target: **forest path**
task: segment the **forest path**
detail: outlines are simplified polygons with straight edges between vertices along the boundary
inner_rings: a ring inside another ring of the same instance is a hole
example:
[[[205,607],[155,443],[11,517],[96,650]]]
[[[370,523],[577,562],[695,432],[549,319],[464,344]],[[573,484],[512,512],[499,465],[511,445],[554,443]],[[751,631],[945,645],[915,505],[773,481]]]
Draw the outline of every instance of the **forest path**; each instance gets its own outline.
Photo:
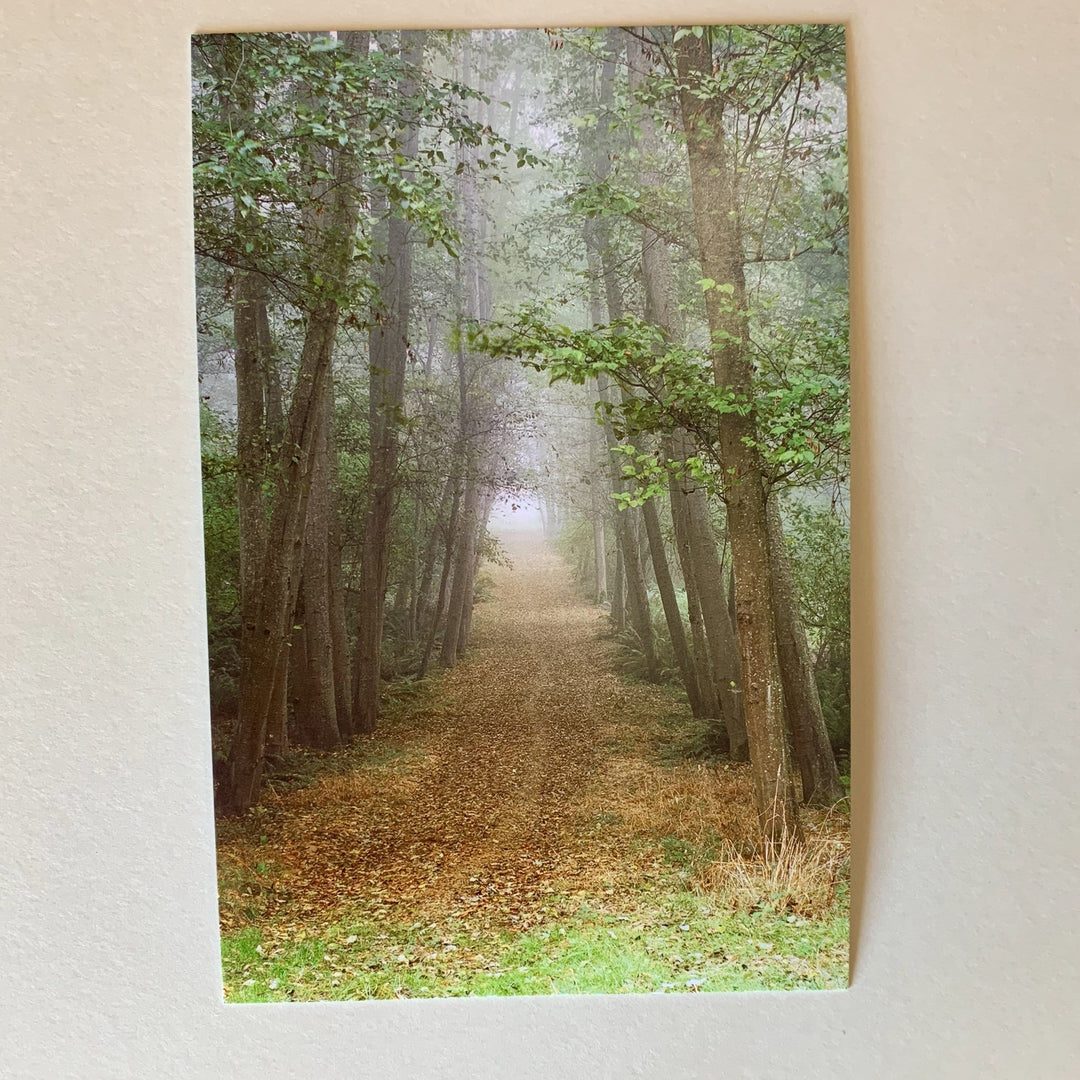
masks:
[[[372,737],[343,752],[358,765],[301,789],[267,797],[257,822],[221,838],[218,850],[226,861],[271,867],[262,916],[289,922],[331,921],[353,907],[400,923],[411,919],[457,918],[481,927],[526,927],[544,916],[556,898],[612,895],[618,882],[654,873],[656,852],[633,851],[603,822],[616,820],[609,807],[635,787],[626,772],[654,771],[644,760],[660,719],[680,708],[667,692],[652,686],[627,684],[613,672],[611,646],[601,636],[603,614],[573,590],[567,565],[534,535],[509,531],[501,538],[513,566],[487,565],[495,595],[475,608],[472,646],[463,661],[437,679],[429,700],[384,724]],[[247,921],[227,901],[223,887],[223,928]]]

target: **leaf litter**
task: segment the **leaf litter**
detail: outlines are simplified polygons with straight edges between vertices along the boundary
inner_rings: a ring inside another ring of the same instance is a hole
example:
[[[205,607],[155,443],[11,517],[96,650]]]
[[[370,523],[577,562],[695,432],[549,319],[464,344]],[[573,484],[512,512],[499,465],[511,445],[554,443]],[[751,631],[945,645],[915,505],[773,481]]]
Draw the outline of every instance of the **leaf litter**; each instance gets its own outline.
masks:
[[[548,549],[514,537],[514,566],[493,566],[494,598],[476,607],[472,647],[460,664],[394,701],[374,734],[330,754],[305,755],[311,783],[281,790],[272,783],[262,804],[243,819],[218,821],[220,918],[223,935],[256,927],[267,950],[327,934],[357,918],[415,932],[412,955],[401,950],[399,935],[375,935],[369,967],[410,966],[440,957],[501,974],[498,962],[483,954],[495,935],[539,930],[565,933],[558,924],[585,908],[645,932],[651,920],[641,912],[643,892],[655,900],[657,925],[688,927],[677,915],[663,921],[663,895],[692,885],[720,907],[760,907],[763,886],[775,891],[775,881],[754,884],[748,869],[756,822],[747,767],[695,762],[660,765],[656,753],[672,723],[690,715],[664,687],[628,683],[615,674],[602,612],[574,592],[564,563]],[[809,815],[808,830],[826,856],[827,870],[814,884],[830,906],[847,858],[847,817],[836,813]],[[725,855],[743,892],[723,891]],[[352,933],[340,942],[354,950],[358,937]]]

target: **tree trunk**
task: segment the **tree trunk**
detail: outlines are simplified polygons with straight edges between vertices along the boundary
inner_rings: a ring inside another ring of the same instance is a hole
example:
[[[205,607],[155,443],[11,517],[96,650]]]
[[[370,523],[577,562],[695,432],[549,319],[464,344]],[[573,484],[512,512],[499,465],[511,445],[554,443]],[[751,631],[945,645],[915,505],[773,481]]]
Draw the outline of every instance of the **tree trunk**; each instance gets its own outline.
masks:
[[[679,344],[684,336],[684,321],[678,304],[676,280],[666,239],[647,224],[642,226],[641,255],[642,280],[645,288],[645,319],[662,329],[666,339]],[[663,182],[658,165],[662,151],[651,108],[648,104],[641,106],[636,116],[640,162],[638,169],[640,187],[647,190],[660,188]],[[629,87],[632,95],[639,100],[645,90],[651,62],[640,39],[628,34],[626,42]]]
[[[616,510],[615,521],[616,542],[621,560],[621,575],[617,566],[617,581],[623,586],[616,620],[625,613],[638,639],[645,662],[647,678],[652,681],[657,680],[659,671],[655,648],[655,643],[644,573],[641,562],[639,540],[637,532],[637,507]],[[604,429],[609,451],[609,475],[612,488],[615,492],[623,491],[624,481],[616,454],[610,452],[617,444],[610,420],[605,419]],[[606,386],[601,382],[600,392],[602,399],[606,393]]]
[[[732,410],[719,415],[718,449],[725,476],[725,495],[736,587],[736,611],[743,678],[744,702],[757,808],[767,849],[771,852],[785,835],[799,835],[797,805],[784,724],[783,697],[774,621],[765,487],[756,451],[755,415]],[[729,295],[714,287],[705,293],[707,315],[712,337],[712,360],[716,384],[742,398],[752,395],[753,367],[748,352],[747,300],[735,194],[736,176],[726,157],[722,105],[709,81],[714,77],[710,35],[689,33],[676,42],[680,110],[686,134],[693,214],[703,277],[733,289]]]
[[[845,797],[825,724],[805,630],[800,613],[776,494],[768,500],[769,543],[773,574],[773,592],[780,665],[793,745],[802,780],[803,801],[809,805],[830,806]]]
[[[611,590],[612,599],[611,612],[612,623],[617,631],[622,632],[626,625],[625,586],[625,579],[621,544],[616,540],[614,574]],[[618,535],[618,525],[616,521],[616,538]]]
[[[267,763],[272,765],[280,761],[289,748],[288,727],[288,655],[291,650],[285,649],[280,655],[274,679],[274,689],[270,701],[265,754]]]
[[[474,545],[474,556],[470,568],[470,574],[466,587],[466,602],[463,609],[462,626],[458,636],[457,653],[459,658],[466,652],[471,639],[472,618],[475,607],[475,585],[482,559],[482,542],[486,532],[487,523],[494,500],[494,493],[489,493],[481,499],[477,517],[477,524]]]
[[[655,648],[655,636],[653,630],[638,529],[639,510],[631,507],[620,513],[628,615],[641,647],[646,667],[646,676],[649,681],[657,681],[659,677],[659,665]]]
[[[459,532],[448,611],[440,655],[440,665],[445,668],[453,666],[457,661],[464,622],[466,603],[471,604],[472,568],[475,561],[479,503],[479,486],[475,476],[470,475],[466,480],[459,527]]]
[[[645,662],[647,678],[653,682],[658,678],[659,672],[634,509],[629,508],[617,511],[615,524],[616,538],[622,557],[625,590],[624,599],[626,613],[638,639]],[[585,230],[586,248],[592,247],[596,262],[600,267],[609,322],[617,321],[626,314],[611,247],[611,232],[609,219],[601,217]],[[621,31],[610,27],[606,35],[607,54],[601,66],[598,107],[601,115],[609,111],[613,100],[616,58],[621,48]],[[609,453],[609,466],[613,493],[622,492],[624,485],[619,463],[610,452],[617,444],[610,421],[603,424]],[[598,181],[604,182],[610,173],[610,161],[607,151],[607,135],[597,139],[593,173]],[[601,399],[606,395],[606,382],[597,381]],[[602,117],[602,127],[608,118]]]
[[[268,360],[265,351],[265,342],[259,331],[260,310],[265,310],[266,284],[261,275],[241,270],[235,277],[233,296],[233,318],[235,345],[234,362],[237,390],[237,476],[238,490],[240,597],[239,693],[241,697],[252,680],[251,668],[259,645],[257,633],[263,588],[262,573],[266,550],[267,508],[264,486],[268,478],[263,370]],[[275,733],[281,742],[281,734],[275,724]]]
[[[593,548],[595,579],[594,598],[597,605],[604,605],[607,601],[607,582],[606,543],[603,517],[595,511],[592,523],[593,539]]]
[[[620,580],[623,586],[620,608],[628,620],[638,639],[645,662],[647,678],[651,681],[658,679],[659,671],[645,579],[641,563],[639,542],[636,525],[636,507],[617,510],[615,518],[616,541],[621,558],[622,572]],[[616,492],[623,490],[623,481],[617,456],[610,452],[617,444],[611,422],[605,415],[604,429],[609,451],[609,472],[612,488]],[[607,392],[606,383],[600,382],[599,390],[602,400]]]
[[[448,474],[445,480],[438,504],[432,529],[427,539],[419,582],[415,596],[413,620],[417,635],[430,623],[432,611],[431,592],[440,538],[445,541],[451,507],[451,501],[456,494],[454,487],[452,474]]]
[[[706,716],[697,679],[671,577],[660,528],[658,513],[653,499],[647,499],[642,507],[642,511],[654,572],[677,665],[694,717]]]
[[[704,492],[698,486],[687,486],[685,490],[688,534],[702,614],[717,692],[728,737],[730,756],[736,760],[747,760],[752,753],[748,741],[748,728],[744,702],[743,681],[739,646],[728,615],[721,565]]]
[[[672,472],[669,476],[669,490],[675,539],[687,600],[688,616],[697,677],[705,715],[722,721],[723,713],[717,692],[702,615],[699,591],[697,584],[698,571],[693,561],[689,530],[688,511],[681,481]],[[730,752],[730,745],[725,738],[724,752]]]
[[[418,672],[417,677],[421,679],[425,677],[447,601],[447,590],[453,563],[453,557],[462,494],[460,484],[454,483],[453,498],[449,517],[445,531],[445,541],[438,594],[432,615],[424,652]]]
[[[338,725],[330,589],[330,559],[329,484],[327,454],[328,397],[331,390],[331,380],[327,377],[318,406],[320,415],[310,466],[307,517],[305,529],[303,567],[296,621],[302,628],[304,647],[303,676],[296,685],[293,697],[300,731],[305,745],[321,749],[331,749],[342,741]]]
[[[610,504],[610,489],[605,479],[608,475],[606,456],[606,440],[595,417],[589,417],[589,455],[592,480],[590,488],[590,513],[593,537],[593,564],[595,576],[594,600],[599,605],[605,605],[608,599],[608,579],[605,519],[607,509]],[[594,283],[590,288],[590,313],[594,323],[601,321],[599,296]],[[598,396],[596,380],[590,380],[589,385],[593,393]]]
[[[307,713],[304,707],[304,700],[307,695],[308,668],[306,646],[306,635],[302,624],[304,600],[302,581],[292,619],[293,623],[287,648],[283,650],[284,664],[287,671],[287,713],[291,720],[291,735],[294,743],[308,747],[308,733],[305,728]]]
[[[317,402],[323,380],[328,378],[338,318],[337,304],[330,300],[310,315],[291,405],[280,473],[268,527],[259,578],[261,586],[257,608],[243,624],[241,641],[242,657],[238,720],[223,780],[218,789],[218,805],[223,813],[242,813],[255,804],[261,789],[266,742],[281,653],[286,648],[296,601],[302,557],[308,488],[307,477],[317,429]]]
[[[330,479],[328,495],[327,571],[330,608],[330,624],[336,720],[341,738],[345,741],[355,733],[352,722],[352,693],[350,648],[345,609],[345,586],[342,569],[343,547],[338,485],[338,457],[333,426],[333,388],[326,402],[327,467]]]
[[[395,599],[399,631],[404,642],[410,646],[416,641],[416,614],[421,562],[420,547],[423,523],[426,511],[426,506],[422,489],[413,496],[413,514],[412,531],[409,540],[409,556],[404,571],[404,581],[399,584]]]
[[[372,732],[377,718],[381,679],[381,654],[393,508],[399,451],[398,436],[407,362],[412,283],[412,259],[408,224],[401,214],[389,214],[386,260],[379,287],[387,311],[370,335],[370,458],[368,501],[358,593],[357,643],[355,656],[353,724],[358,732]],[[423,60],[425,31],[401,31],[402,56],[407,68],[397,92],[406,99],[416,96],[419,70]],[[417,156],[418,128],[414,122],[407,127],[401,139],[401,153],[407,161]]]

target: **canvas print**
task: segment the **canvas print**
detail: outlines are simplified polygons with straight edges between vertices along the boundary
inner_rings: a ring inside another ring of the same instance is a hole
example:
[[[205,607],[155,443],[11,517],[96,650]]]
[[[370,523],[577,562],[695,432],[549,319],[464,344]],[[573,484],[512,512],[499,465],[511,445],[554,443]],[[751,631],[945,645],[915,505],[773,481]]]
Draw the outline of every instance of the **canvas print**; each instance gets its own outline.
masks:
[[[837,24],[258,33],[196,36],[192,42],[193,179],[209,672],[224,996],[230,1002],[838,988],[847,985],[850,773],[848,229],[845,36]]]

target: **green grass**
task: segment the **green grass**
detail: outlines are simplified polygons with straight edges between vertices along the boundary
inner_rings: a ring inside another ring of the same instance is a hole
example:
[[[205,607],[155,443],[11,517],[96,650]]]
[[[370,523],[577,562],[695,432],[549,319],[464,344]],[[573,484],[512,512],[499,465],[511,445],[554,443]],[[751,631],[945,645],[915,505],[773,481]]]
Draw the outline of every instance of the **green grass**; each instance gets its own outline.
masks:
[[[225,937],[222,943],[224,981],[228,1002],[351,1000],[372,998],[699,992],[733,990],[832,989],[847,986],[848,919],[843,910],[826,920],[805,920],[764,911],[740,913],[713,910],[700,896],[684,891],[659,900],[646,912],[615,913],[584,903],[573,914],[523,932],[468,932],[461,923],[398,925],[361,917],[312,937],[264,946],[261,932],[253,927]]]
[[[714,835],[706,838],[704,842],[699,843],[673,835],[668,835],[661,838],[659,844],[665,865],[690,873],[703,869],[714,861],[720,846],[720,839]]]

